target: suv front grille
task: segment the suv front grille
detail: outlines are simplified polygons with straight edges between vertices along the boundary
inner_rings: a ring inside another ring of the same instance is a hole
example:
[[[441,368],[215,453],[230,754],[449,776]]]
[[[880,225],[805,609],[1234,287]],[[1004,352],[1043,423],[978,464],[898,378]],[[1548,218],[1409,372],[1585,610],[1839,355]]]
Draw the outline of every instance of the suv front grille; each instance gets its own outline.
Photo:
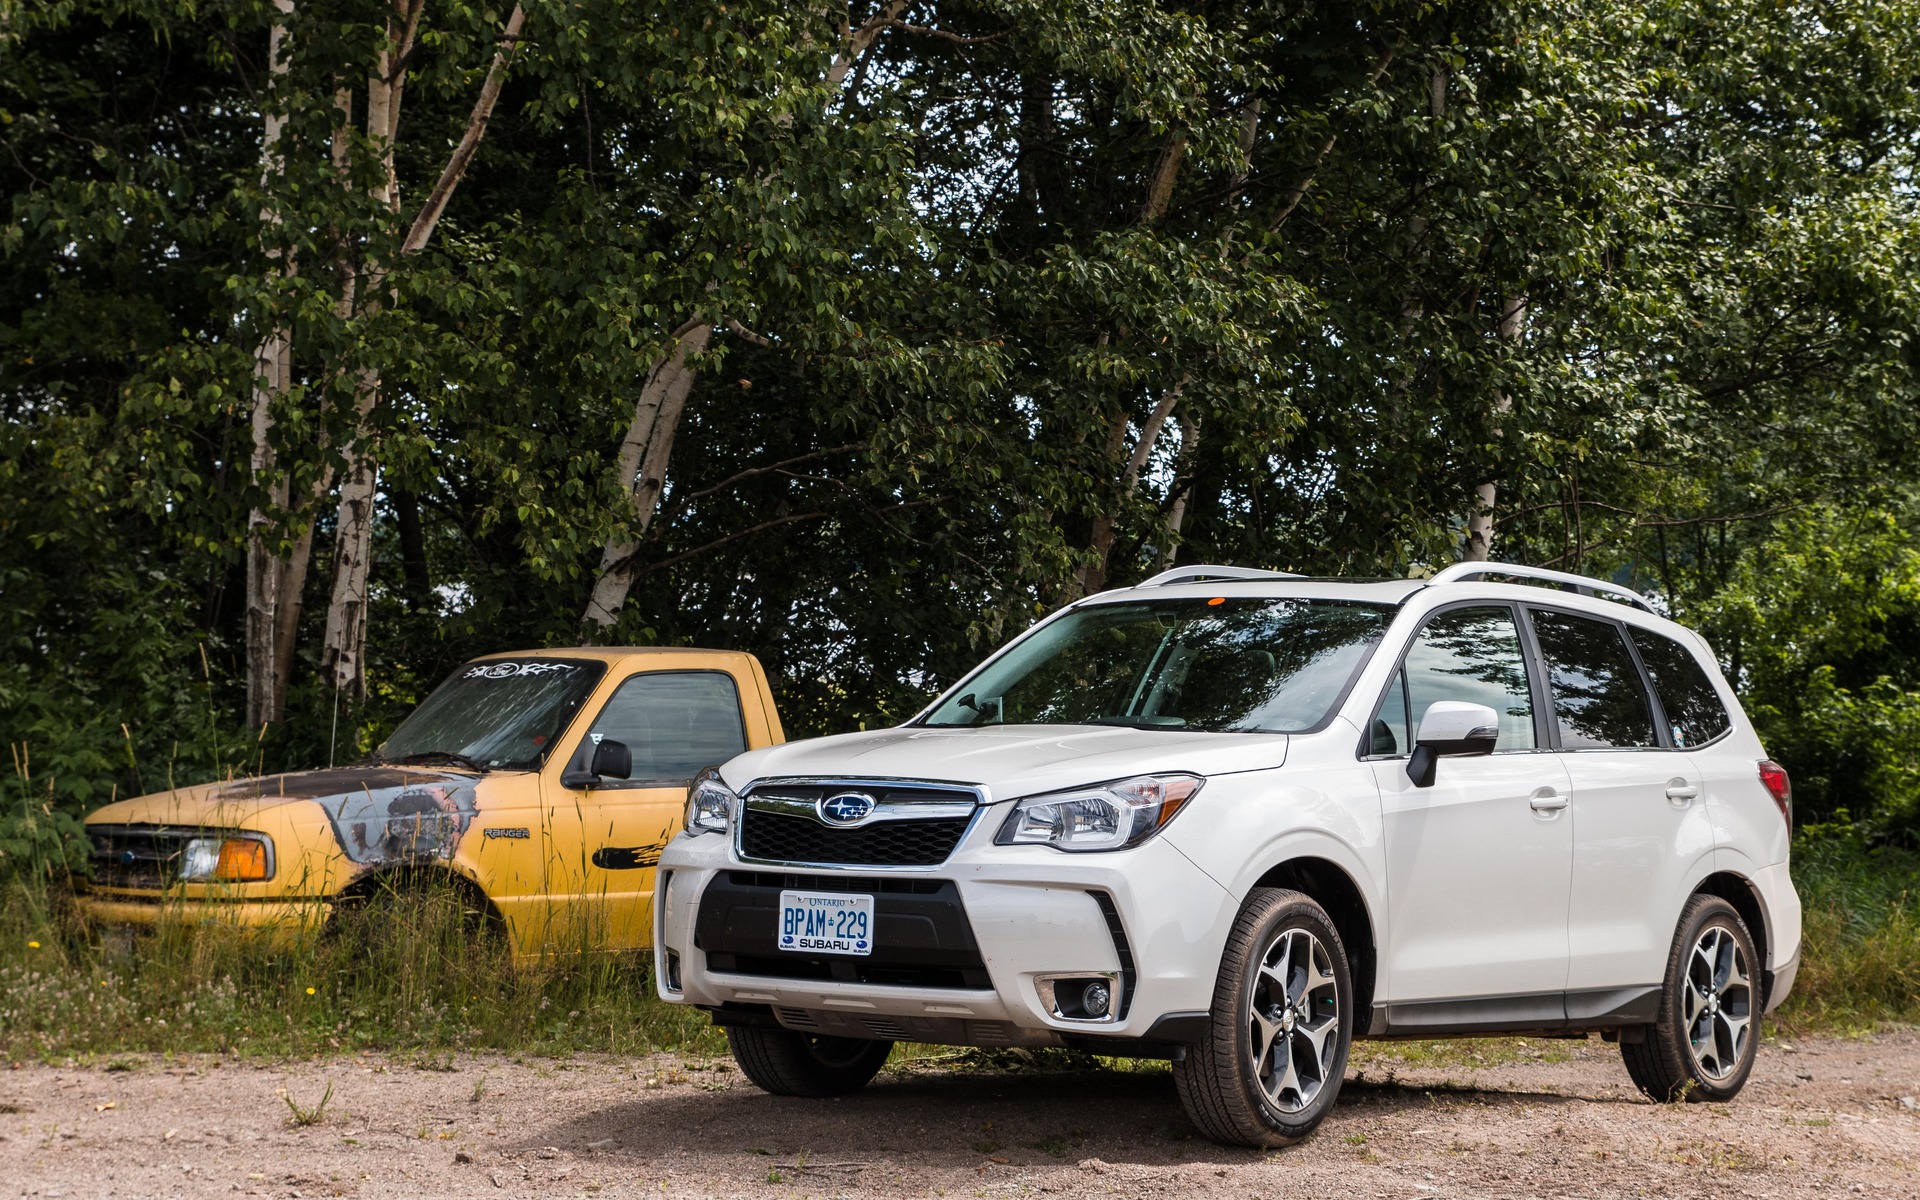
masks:
[[[755,861],[809,865],[892,867],[935,867],[948,860],[978,813],[973,792],[921,785],[778,783],[747,795],[742,808],[738,847],[742,858]],[[850,791],[857,792],[875,801],[874,816],[859,825],[833,825],[820,818],[815,807],[822,798]]]
[[[852,829],[834,829],[809,818],[748,809],[743,817],[741,848],[743,857],[756,860],[816,864],[883,866],[938,866],[951,854],[970,822],[970,818],[886,821]]]
[[[87,829],[91,843],[92,883],[103,887],[155,890],[163,889],[176,880],[179,858],[189,840],[196,836],[204,836],[205,830],[179,830],[138,826],[92,826]]]

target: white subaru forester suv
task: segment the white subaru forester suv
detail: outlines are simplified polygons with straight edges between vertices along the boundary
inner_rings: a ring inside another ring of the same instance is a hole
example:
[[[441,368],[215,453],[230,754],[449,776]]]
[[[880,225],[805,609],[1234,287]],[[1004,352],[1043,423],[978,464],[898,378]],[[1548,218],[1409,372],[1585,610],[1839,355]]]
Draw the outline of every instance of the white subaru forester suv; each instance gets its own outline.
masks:
[[[1610,583],[1531,568],[1460,563],[1428,580],[1327,582],[1221,566],[1184,568],[1067,606],[1016,639],[904,726],[752,750],[695,781],[685,827],[661,859],[654,950],[660,995],[709,1010],[752,1081],[775,1094],[825,1096],[865,1086],[898,1040],[985,1046],[1067,1046],[1107,1055],[1169,1058],[1181,1100],[1200,1131],[1221,1142],[1274,1147],[1306,1135],[1334,1105],[1352,1038],[1600,1034],[1618,1043],[1633,1082],[1656,1099],[1726,1100],[1740,1091],[1754,1063],[1761,1016],[1786,997],[1798,965],[1801,907],[1789,878],[1790,792],[1700,638]],[[1484,581],[1490,572],[1536,585]]]

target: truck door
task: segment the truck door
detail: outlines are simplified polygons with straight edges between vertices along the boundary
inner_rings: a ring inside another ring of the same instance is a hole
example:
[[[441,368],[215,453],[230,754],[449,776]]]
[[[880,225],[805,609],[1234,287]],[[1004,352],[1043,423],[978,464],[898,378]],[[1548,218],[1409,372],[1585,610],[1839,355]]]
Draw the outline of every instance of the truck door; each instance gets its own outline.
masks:
[[[665,843],[682,825],[688,785],[693,776],[744,751],[748,743],[739,687],[731,674],[716,669],[638,672],[622,682],[594,716],[584,736],[595,743],[608,738],[627,745],[633,766],[628,780],[607,779],[588,789],[569,788],[550,780],[548,810],[553,879],[549,893],[560,921],[547,938],[554,949],[640,949],[649,945],[655,868]],[[570,758],[577,744],[562,748]]]

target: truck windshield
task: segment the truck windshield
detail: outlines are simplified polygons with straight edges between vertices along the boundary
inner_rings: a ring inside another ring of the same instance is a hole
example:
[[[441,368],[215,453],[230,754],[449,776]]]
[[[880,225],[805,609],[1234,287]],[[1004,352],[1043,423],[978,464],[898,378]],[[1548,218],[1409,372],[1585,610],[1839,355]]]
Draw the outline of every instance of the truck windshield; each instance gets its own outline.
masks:
[[[529,658],[481,660],[459,668],[398,726],[373,756],[377,762],[413,762],[464,765],[478,769],[528,769],[536,766],[603,674],[604,664],[588,660]]]
[[[1314,728],[1326,718],[1380,639],[1393,611],[1387,606],[1336,601],[1259,598],[1191,598],[1093,605],[1067,613],[1022,641],[967,682],[924,720],[926,725],[1049,724],[1110,725],[1222,732],[1295,732]]]

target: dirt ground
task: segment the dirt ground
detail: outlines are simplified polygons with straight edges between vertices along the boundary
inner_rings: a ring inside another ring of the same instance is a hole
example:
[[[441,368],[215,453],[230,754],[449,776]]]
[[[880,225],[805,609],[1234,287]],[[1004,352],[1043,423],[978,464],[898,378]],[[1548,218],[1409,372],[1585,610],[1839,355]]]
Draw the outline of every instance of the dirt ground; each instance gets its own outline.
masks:
[[[1599,1042],[1490,1043],[1434,1057],[1379,1044],[1359,1046],[1336,1112],[1306,1144],[1270,1153],[1220,1148],[1197,1137],[1183,1117],[1165,1070],[1001,1074],[929,1060],[886,1072],[865,1094],[830,1102],[772,1098],[747,1084],[729,1062],[661,1056],[640,1060],[523,1060],[483,1056],[425,1063],[364,1057],[258,1066],[206,1057],[119,1059],[62,1067],[22,1064],[0,1072],[0,1196],[76,1197],[705,1196],[1070,1196],[1214,1194],[1235,1197],[1781,1197],[1855,1195],[1920,1198],[1920,1034],[1900,1031],[1863,1040],[1768,1041],[1747,1091],[1732,1105],[1651,1105],[1632,1091],[1613,1047]],[[318,1119],[299,1125],[287,1097]]]

